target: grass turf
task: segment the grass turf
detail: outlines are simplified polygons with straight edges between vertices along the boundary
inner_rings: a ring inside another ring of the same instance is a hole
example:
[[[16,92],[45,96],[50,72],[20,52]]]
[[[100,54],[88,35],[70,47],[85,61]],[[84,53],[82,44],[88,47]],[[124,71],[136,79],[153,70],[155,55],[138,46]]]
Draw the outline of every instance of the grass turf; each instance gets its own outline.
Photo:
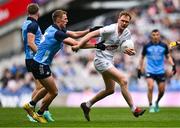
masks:
[[[25,111],[21,108],[0,108],[0,127],[24,127],[22,128],[29,127],[46,127],[53,128],[57,127],[66,128],[70,127],[73,128],[89,128],[87,127],[96,128],[116,128],[127,127],[131,128],[136,127],[136,128],[145,127],[167,127],[171,128],[176,127],[180,127],[180,108],[161,108],[161,111],[157,113],[149,113],[147,108],[147,110],[144,115],[138,118],[135,118],[131,113],[129,109],[130,108],[93,108],[91,111],[91,121],[89,122],[86,121],[83,116],[80,108],[70,108],[58,107],[56,108],[51,108],[51,112],[56,121],[45,124],[36,123],[32,123],[27,120]]]

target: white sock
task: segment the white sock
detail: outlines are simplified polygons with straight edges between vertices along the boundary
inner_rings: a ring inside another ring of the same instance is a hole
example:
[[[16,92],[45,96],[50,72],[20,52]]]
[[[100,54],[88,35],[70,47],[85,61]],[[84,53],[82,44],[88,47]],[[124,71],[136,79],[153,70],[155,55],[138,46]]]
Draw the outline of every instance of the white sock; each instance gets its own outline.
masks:
[[[86,105],[89,109],[92,105],[92,104],[89,100],[87,103],[86,101]]]
[[[137,106],[133,105],[130,107],[132,112],[134,112],[136,108],[136,107]]]

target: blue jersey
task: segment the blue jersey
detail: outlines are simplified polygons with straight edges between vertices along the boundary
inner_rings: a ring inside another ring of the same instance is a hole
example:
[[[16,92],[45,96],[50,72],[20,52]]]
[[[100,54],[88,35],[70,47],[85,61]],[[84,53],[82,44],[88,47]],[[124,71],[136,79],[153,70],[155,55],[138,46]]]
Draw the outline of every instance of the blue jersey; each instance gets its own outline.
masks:
[[[29,16],[23,24],[22,27],[22,34],[24,45],[24,49],[25,55],[26,57],[24,58],[28,59],[32,59],[35,53],[34,53],[28,45],[27,34],[29,33],[33,33],[35,36],[35,44],[38,46],[40,43],[41,38],[42,34],[42,33],[38,24],[36,20],[30,17]]]
[[[63,46],[63,40],[68,37],[66,33],[66,30],[62,29],[62,30],[56,25],[54,24],[47,28],[41,41],[40,46],[39,44],[38,49],[34,57],[34,60],[45,65],[49,65],[51,64],[53,59],[56,54]]]
[[[167,45],[161,42],[155,44],[155,43],[150,42],[144,46],[142,53],[143,56],[146,56],[146,64],[145,71],[148,73],[157,74],[161,74],[165,73],[164,65],[165,57],[169,52]]]

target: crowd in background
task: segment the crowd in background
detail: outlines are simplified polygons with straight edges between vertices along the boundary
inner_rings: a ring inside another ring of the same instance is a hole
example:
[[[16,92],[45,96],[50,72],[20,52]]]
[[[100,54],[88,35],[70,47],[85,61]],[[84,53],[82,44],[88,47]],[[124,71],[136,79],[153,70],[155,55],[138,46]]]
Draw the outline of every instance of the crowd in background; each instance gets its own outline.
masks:
[[[171,0],[165,0],[163,1],[158,1],[150,5],[145,6],[141,7],[135,7],[130,9],[133,15],[133,19],[132,23],[129,27],[131,30],[132,38],[135,43],[137,54],[131,57],[127,55],[121,53],[117,53],[114,59],[115,66],[120,70],[125,71],[127,76],[129,79],[129,89],[132,91],[145,91],[147,88],[145,81],[143,79],[139,80],[137,78],[137,74],[136,70],[139,60],[139,55],[141,54],[142,48],[149,40],[149,35],[152,29],[156,28],[159,29],[162,36],[162,40],[166,43],[170,41],[180,40],[180,22],[179,9],[175,3]],[[104,85],[102,79],[98,73],[95,69],[93,65],[93,61],[95,50],[81,50],[77,53],[73,53],[70,47],[64,45],[64,49],[57,54],[54,62],[51,67],[59,87],[58,86],[60,93],[81,92],[90,88],[93,91],[97,91],[101,89]],[[22,93],[31,92],[34,87],[34,83],[32,79],[32,74],[28,73],[25,67],[24,63],[20,63],[20,64],[15,61],[13,65],[4,69],[3,70],[0,80],[0,92],[6,94],[15,95],[19,95]],[[176,75],[171,78],[167,79],[167,91],[180,91],[180,48],[176,48],[171,51],[171,53],[175,61],[177,69]],[[110,24],[115,21],[115,14],[106,17],[104,14],[103,24]],[[167,65],[167,70],[172,70]],[[96,42],[95,38],[92,42],[92,43]],[[117,90],[119,89],[117,86]]]

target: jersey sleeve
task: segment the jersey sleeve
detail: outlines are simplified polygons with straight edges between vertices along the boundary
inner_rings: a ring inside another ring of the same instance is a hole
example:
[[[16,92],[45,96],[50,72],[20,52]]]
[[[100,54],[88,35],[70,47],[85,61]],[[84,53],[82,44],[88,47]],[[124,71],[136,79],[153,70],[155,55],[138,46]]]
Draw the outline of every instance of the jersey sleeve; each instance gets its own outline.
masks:
[[[65,34],[67,31],[67,29],[63,28],[62,30]]]
[[[167,45],[165,45],[165,55],[169,54],[169,50]]]
[[[146,45],[143,47],[142,54],[144,57],[146,54],[146,50],[147,52],[146,48],[147,49]]]
[[[100,32],[100,36],[104,36],[105,34],[109,34],[109,33],[114,32],[112,31],[116,29],[114,29],[115,25],[108,25],[110,26],[106,26],[104,27],[99,29]]]
[[[35,35],[38,29],[38,24],[34,23],[32,23],[28,25],[27,29],[27,33],[33,33]]]
[[[68,37],[68,36],[65,32],[61,31],[56,31],[54,37],[55,35],[55,39],[59,41],[63,41],[64,39]]]

